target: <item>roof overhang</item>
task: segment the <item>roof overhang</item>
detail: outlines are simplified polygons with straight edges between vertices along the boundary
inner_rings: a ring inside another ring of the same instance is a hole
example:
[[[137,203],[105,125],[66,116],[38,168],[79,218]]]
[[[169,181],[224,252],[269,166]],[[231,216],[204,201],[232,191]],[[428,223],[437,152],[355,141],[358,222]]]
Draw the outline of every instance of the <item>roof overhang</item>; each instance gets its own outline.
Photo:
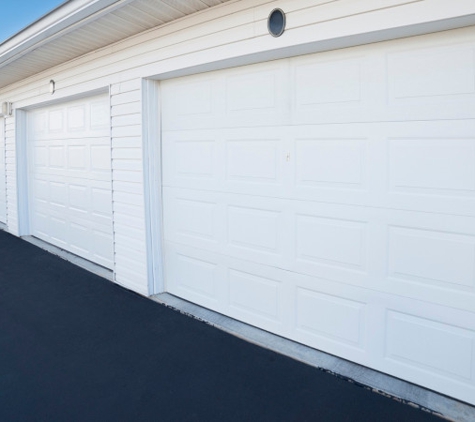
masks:
[[[2,43],[0,47],[0,89],[52,67],[73,59],[147,30],[222,3],[229,0],[208,0],[200,2],[191,2],[184,0],[69,0]]]

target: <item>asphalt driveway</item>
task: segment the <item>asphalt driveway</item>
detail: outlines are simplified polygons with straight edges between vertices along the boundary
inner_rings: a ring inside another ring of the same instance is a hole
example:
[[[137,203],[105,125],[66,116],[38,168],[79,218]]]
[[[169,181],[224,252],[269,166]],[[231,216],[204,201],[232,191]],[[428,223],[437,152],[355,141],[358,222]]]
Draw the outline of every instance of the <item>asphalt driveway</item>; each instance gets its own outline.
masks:
[[[131,292],[77,267],[22,240],[0,231],[0,421],[308,421],[441,421],[438,417],[370,391],[327,373],[249,343]]]

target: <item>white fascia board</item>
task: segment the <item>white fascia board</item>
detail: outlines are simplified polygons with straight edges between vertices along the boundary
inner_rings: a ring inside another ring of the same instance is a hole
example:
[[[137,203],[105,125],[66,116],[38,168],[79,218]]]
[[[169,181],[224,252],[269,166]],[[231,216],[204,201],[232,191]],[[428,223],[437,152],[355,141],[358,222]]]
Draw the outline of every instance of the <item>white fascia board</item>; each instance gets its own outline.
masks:
[[[129,3],[134,0],[70,0],[52,11],[1,44],[0,45],[0,68],[16,60],[29,52],[94,20],[108,13]]]

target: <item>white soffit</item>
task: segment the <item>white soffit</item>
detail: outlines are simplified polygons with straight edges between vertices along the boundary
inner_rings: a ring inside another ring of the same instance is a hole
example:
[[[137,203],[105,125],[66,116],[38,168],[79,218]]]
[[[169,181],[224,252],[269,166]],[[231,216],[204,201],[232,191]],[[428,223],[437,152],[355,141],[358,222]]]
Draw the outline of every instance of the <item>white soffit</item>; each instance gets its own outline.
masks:
[[[230,0],[70,0],[32,24],[0,45],[0,88],[8,85],[65,62],[147,30],[208,8],[224,3]]]

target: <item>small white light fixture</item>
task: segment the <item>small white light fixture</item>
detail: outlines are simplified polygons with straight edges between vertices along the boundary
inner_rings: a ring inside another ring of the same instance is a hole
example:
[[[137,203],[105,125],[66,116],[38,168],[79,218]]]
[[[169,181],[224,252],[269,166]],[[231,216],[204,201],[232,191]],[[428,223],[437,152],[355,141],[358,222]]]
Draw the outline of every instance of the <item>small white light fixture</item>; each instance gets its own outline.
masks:
[[[55,82],[54,80],[50,80],[49,85],[49,92],[52,94],[56,93],[55,92]]]
[[[12,114],[12,103],[10,102],[3,102],[1,105],[1,115],[6,116],[11,116]]]

